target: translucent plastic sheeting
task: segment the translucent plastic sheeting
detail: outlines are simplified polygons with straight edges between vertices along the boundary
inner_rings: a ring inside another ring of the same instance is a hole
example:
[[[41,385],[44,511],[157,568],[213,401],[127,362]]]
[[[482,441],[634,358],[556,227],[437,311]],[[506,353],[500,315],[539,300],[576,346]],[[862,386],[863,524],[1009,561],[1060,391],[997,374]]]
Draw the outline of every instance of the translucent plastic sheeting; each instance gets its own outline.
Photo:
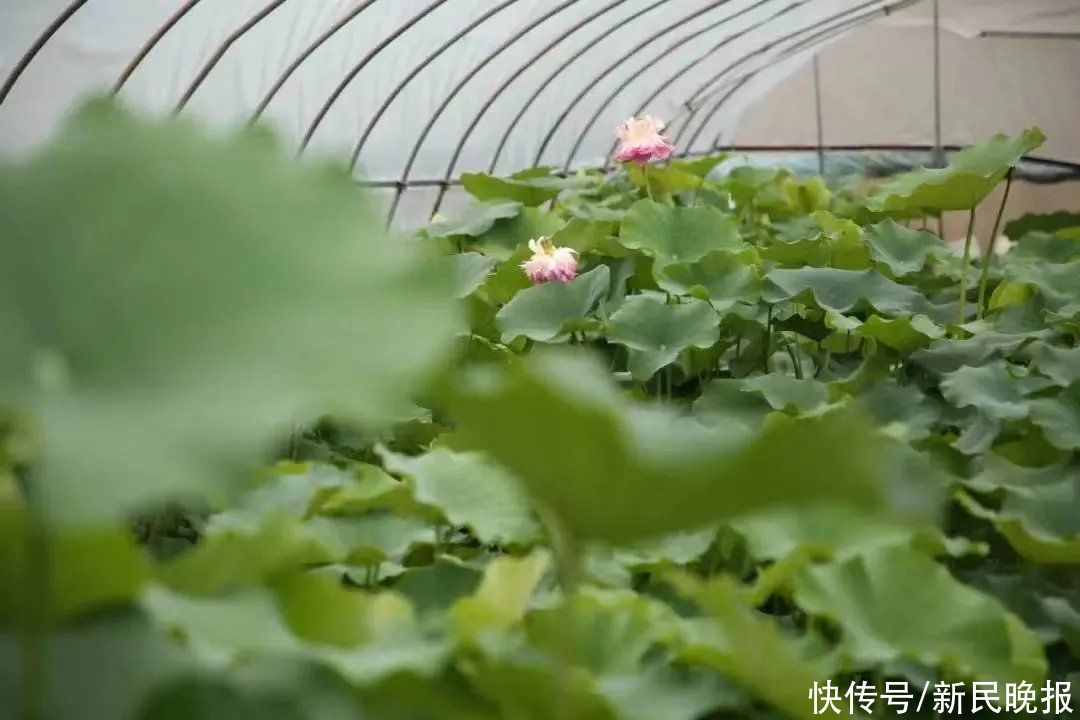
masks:
[[[359,178],[389,187],[390,205],[418,218],[443,205],[448,185],[467,170],[505,173],[538,164],[567,168],[605,164],[613,149],[615,125],[630,115],[645,111],[665,119],[680,152],[704,152],[731,142],[743,112],[827,44],[867,24],[885,19],[924,24],[928,0],[284,0],[0,0],[0,154],[20,154],[48,137],[69,109],[89,95],[115,92],[130,105],[148,112],[189,114],[220,128],[261,121],[272,126],[299,155],[336,157],[352,164]],[[1013,16],[1033,17],[1032,6],[1056,8],[1073,0],[1025,0],[1021,3],[986,2],[998,26]],[[966,18],[975,0],[940,0],[945,18]]]

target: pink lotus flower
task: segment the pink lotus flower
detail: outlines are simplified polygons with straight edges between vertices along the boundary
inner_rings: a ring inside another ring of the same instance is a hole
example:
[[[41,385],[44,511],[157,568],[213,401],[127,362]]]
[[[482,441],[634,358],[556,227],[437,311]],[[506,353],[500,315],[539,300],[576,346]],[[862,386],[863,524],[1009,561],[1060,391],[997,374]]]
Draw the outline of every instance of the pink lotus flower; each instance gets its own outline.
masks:
[[[617,130],[618,138],[622,143],[614,157],[618,162],[634,162],[643,165],[652,159],[667,159],[675,149],[668,141],[668,137],[660,133],[664,128],[664,122],[649,115],[631,118],[621,124]]]
[[[551,281],[566,281],[573,280],[577,274],[577,268],[576,251],[567,247],[555,247],[546,236],[529,241],[528,246],[533,253],[532,257],[521,265],[525,274],[534,285],[545,283]]]

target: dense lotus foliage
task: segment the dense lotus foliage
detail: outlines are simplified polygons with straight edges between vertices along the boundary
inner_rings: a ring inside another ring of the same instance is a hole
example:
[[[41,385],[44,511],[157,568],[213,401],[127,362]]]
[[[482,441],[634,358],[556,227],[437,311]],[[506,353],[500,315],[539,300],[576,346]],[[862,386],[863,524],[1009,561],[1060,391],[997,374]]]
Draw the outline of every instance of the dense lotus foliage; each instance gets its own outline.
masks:
[[[1043,138],[1035,129],[963,151],[948,166],[847,188],[709,157],[561,176],[539,167],[505,178],[465,175],[471,208],[407,237],[388,237],[344,171],[297,166],[261,132],[214,140],[177,121],[150,124],[98,103],[83,110],[51,147],[27,163],[0,168],[0,433],[0,703],[27,718],[363,718],[367,720],[706,720],[813,716],[808,692],[815,682],[1025,683],[1066,680],[1080,667],[1080,346],[1080,215],[1026,216],[1003,225],[1013,243],[1006,254],[956,253],[931,231],[941,211],[998,211],[979,204]],[[522,268],[547,248],[564,248],[558,275],[534,283]]]

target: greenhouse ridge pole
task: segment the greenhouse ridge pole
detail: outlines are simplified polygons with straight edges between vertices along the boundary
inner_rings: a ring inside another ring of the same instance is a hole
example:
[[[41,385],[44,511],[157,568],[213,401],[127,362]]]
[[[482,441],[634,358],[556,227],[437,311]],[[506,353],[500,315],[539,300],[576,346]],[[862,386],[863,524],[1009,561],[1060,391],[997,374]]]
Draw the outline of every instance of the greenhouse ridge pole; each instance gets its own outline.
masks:
[[[815,54],[812,61],[813,80],[815,101],[816,130],[817,142],[818,170],[819,175],[824,176],[825,172],[825,163],[822,110],[819,62],[817,53]]]

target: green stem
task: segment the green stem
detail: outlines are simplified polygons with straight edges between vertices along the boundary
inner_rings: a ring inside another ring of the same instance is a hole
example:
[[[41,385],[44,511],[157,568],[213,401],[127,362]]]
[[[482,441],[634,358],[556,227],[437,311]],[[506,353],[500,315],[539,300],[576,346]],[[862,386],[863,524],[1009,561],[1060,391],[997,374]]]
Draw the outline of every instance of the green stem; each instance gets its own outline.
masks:
[[[652,190],[651,183],[649,176],[649,163],[645,163],[641,165],[646,191],[649,199],[655,202]]]
[[[978,295],[978,319],[982,319],[987,308],[986,295],[990,266],[993,260],[998,234],[1010,191],[1013,178],[1013,167],[1008,172],[1002,200],[995,221],[992,232],[983,260]]]
[[[966,306],[968,283],[968,271],[970,266],[971,248],[976,213],[974,206],[970,212],[964,247],[960,283],[960,295],[958,317],[958,324],[963,326],[966,316]]]
[[[778,337],[783,341],[786,350],[792,362],[794,372],[797,379],[803,379],[803,373],[800,360],[799,360],[795,351],[789,338],[781,332]]]
[[[826,348],[824,361],[818,365],[817,369],[814,375],[815,378],[819,377],[822,372],[827,366],[831,359],[831,351]]]
[[[300,431],[298,423],[294,422],[291,426],[290,430],[289,457],[290,461],[295,462],[297,458],[299,437]]]
[[[770,354],[772,339],[772,325],[773,307],[771,304],[768,309],[766,334],[764,352],[763,350],[762,364],[763,372],[768,373],[768,361]]]
[[[24,475],[22,484],[25,501],[25,558],[23,604],[23,619],[21,637],[21,657],[19,687],[19,720],[41,720],[44,716],[43,702],[46,679],[47,602],[50,580],[48,537],[39,501],[32,479]]]

